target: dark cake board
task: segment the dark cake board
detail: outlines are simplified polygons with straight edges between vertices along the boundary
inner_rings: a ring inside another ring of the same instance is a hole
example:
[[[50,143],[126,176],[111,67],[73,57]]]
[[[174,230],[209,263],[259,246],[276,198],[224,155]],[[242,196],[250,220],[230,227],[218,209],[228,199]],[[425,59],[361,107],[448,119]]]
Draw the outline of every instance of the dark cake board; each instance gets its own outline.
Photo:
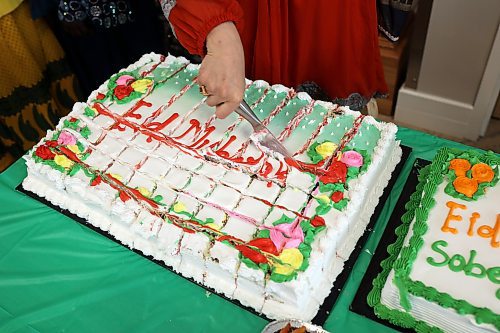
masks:
[[[415,330],[408,329],[393,325],[388,321],[380,318],[375,315],[373,308],[368,305],[367,300],[367,296],[373,287],[372,282],[382,270],[380,263],[388,257],[387,247],[395,242],[397,237],[394,231],[401,223],[401,216],[406,212],[405,205],[410,199],[411,194],[415,191],[418,184],[418,175],[420,170],[431,162],[417,158],[412,168],[388,222],[367,269],[354,298],[350,306],[350,310],[367,318],[380,323],[395,330],[406,333],[411,333]]]
[[[346,282],[367,239],[370,234],[366,230],[372,229],[378,218],[406,161],[411,153],[412,149],[407,146],[401,146],[402,150],[402,156],[400,161],[396,166],[388,183],[382,195],[366,229],[364,233],[357,242],[355,248],[348,259],[344,264],[344,268],[335,281],[328,296],[320,307],[317,315],[313,318],[312,323],[321,326],[325,323],[340,293],[338,290],[341,290]],[[176,272],[170,267],[163,262],[152,257],[144,254],[138,250],[128,248],[110,234],[91,224],[67,210],[56,206],[44,198],[40,197],[32,192],[25,190],[20,183],[16,188],[16,190],[36,200],[104,236],[143,257],[196,284],[208,291],[225,299],[241,308],[254,314],[268,321],[272,321],[261,313],[259,313],[252,308],[243,305],[237,300],[228,298],[227,296],[217,292],[211,288],[199,283]]]

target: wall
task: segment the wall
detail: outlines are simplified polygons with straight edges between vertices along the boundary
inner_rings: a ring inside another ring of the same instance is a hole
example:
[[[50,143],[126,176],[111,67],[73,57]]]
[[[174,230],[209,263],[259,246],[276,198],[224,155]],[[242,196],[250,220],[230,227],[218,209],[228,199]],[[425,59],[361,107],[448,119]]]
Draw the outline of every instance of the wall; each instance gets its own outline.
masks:
[[[418,75],[412,85],[404,86],[399,93],[395,117],[398,121],[459,137],[465,137],[475,140],[481,133],[481,117],[490,116],[497,97],[491,95],[497,93],[500,82],[500,65],[497,60],[491,58],[500,21],[500,0],[433,0],[432,8],[423,53],[420,59],[413,59],[410,54],[410,61],[419,62]],[[489,87],[484,87],[486,75],[489,75]],[[485,99],[493,99],[492,102],[485,103]],[[477,100],[480,95],[483,100]],[[491,107],[490,111],[485,109]]]

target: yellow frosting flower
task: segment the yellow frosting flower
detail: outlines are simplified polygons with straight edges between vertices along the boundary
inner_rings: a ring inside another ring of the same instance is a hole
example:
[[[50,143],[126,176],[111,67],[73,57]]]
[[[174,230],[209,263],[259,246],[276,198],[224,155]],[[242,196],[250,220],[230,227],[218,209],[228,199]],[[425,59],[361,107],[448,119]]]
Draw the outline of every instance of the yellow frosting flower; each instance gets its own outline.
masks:
[[[146,197],[150,197],[151,193],[147,188],[142,187],[138,187],[137,189],[142,195]]]
[[[76,154],[80,154],[81,152],[76,144],[74,145],[67,145],[67,148],[72,151],[72,152]]]
[[[131,87],[136,91],[140,93],[145,93],[150,86],[152,85],[153,81],[149,79],[139,79],[141,80],[137,80],[131,84]]]
[[[277,263],[276,262],[274,272],[278,274],[285,275],[289,275],[291,274],[302,265],[303,260],[303,256],[301,252],[296,248],[287,248],[289,249],[284,249],[281,253],[278,258],[283,264]]]
[[[218,232],[221,228],[221,226],[215,223],[208,223],[204,225],[208,227],[209,227],[215,230],[218,230]]]
[[[64,155],[55,155],[54,160],[55,163],[60,166],[66,168],[70,168],[74,163]]]
[[[332,142],[327,141],[317,146],[316,147],[315,149],[317,153],[321,155],[323,159],[332,155],[335,150],[335,149],[339,146]]]
[[[329,196],[325,194],[321,194],[321,195],[316,196],[316,199],[321,201],[321,202],[325,204],[329,204],[331,200]]]
[[[172,206],[174,212],[179,213],[184,212],[186,210],[186,206],[182,203],[180,202],[176,202],[175,204],[174,202],[173,208]]]
[[[111,176],[117,180],[121,182],[123,181],[123,177],[121,175],[113,173],[110,173],[110,177]]]

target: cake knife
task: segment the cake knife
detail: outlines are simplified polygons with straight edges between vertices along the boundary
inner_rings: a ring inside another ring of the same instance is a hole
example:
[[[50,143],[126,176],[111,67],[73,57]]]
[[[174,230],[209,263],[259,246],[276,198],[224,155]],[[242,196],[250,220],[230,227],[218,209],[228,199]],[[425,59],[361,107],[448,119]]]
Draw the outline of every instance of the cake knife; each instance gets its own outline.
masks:
[[[263,146],[271,150],[279,153],[287,159],[294,161],[293,157],[291,155],[287,150],[267,128],[259,119],[245,100],[243,100],[238,107],[235,112],[242,117],[250,123],[253,128],[254,132],[260,134],[258,137],[258,142]]]

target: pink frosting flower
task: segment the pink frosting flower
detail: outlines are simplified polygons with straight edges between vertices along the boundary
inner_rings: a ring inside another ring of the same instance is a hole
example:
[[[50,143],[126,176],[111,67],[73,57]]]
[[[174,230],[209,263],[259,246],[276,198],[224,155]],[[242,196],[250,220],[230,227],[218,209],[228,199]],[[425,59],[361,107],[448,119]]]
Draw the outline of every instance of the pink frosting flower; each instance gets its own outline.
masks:
[[[76,138],[71,134],[65,131],[64,131],[60,133],[60,134],[57,141],[59,145],[75,145],[76,143]]]
[[[269,228],[270,232],[270,238],[276,247],[279,253],[284,249],[291,248],[296,248],[303,242],[304,238],[304,234],[302,229],[299,223],[299,218],[295,222],[291,223],[283,223],[273,227]]]
[[[122,75],[116,80],[116,84],[119,85],[127,85],[130,81],[134,81],[135,79],[135,78],[129,75]]]
[[[352,151],[347,151],[342,153],[341,160],[341,162],[345,163],[348,167],[359,167],[363,165],[363,156],[359,153],[355,151],[351,150]]]

